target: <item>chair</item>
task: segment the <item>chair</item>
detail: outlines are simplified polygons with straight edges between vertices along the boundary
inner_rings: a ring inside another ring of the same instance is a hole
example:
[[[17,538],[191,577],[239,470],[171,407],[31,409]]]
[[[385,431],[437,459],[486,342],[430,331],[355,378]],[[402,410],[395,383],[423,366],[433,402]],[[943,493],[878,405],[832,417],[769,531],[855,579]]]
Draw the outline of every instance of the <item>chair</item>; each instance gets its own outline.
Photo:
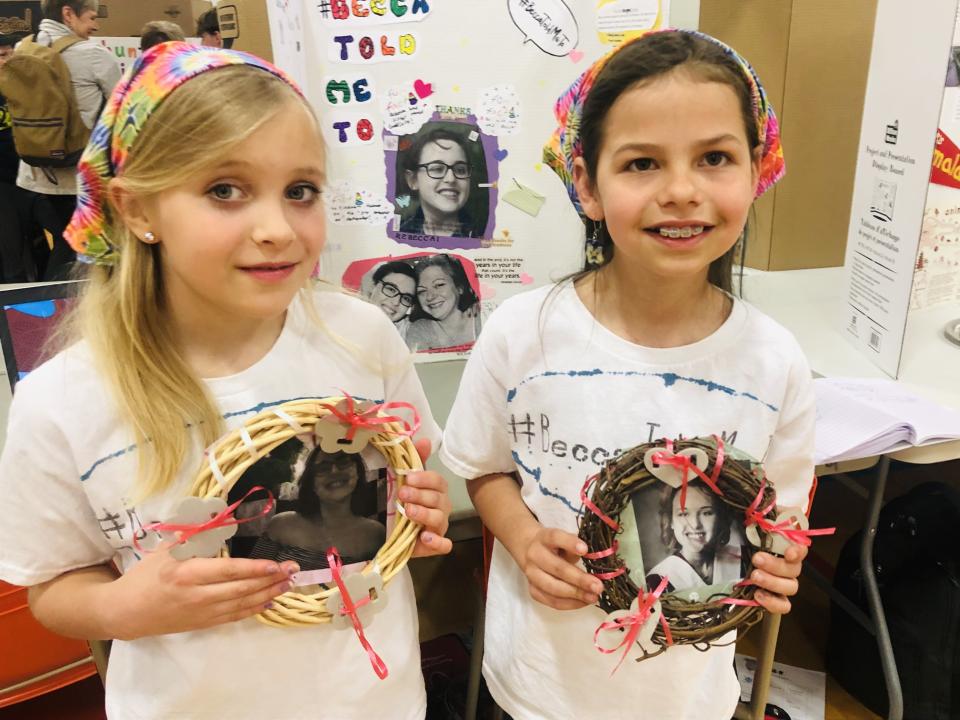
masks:
[[[760,634],[760,645],[750,701],[739,703],[734,715],[734,720],[764,720],[781,617],[766,612],[761,623]],[[471,654],[465,713],[465,720],[476,720],[478,708],[483,651],[485,618],[484,606],[492,553],[494,537],[484,525],[482,531],[483,555],[483,574],[481,588],[481,597],[474,625],[474,642]],[[492,720],[502,720],[504,713],[501,708],[495,707]]]
[[[0,582],[0,635],[18,648],[17,653],[6,653],[0,660],[0,707],[21,702],[99,673],[104,677],[108,644],[98,640],[89,644],[53,634],[35,621],[29,610],[26,589]],[[47,341],[58,319],[76,294],[79,282],[19,286],[0,291],[0,347],[3,351],[4,363],[12,391],[19,380],[43,361]]]

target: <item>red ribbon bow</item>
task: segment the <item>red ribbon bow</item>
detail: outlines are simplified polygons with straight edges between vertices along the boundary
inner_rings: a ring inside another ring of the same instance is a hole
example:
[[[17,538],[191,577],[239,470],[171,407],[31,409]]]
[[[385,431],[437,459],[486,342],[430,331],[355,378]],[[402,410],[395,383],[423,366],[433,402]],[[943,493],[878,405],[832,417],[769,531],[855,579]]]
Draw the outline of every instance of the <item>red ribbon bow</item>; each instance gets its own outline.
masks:
[[[158,522],[151,523],[143,527],[144,532],[154,531],[176,533],[178,538],[172,545],[184,544],[193,537],[203,532],[222,527],[242,524],[268,515],[274,507],[275,500],[271,492],[262,486],[254,486],[243,497],[228,506],[211,518],[201,523],[185,524]],[[248,518],[236,519],[233,514],[238,507],[252,494],[261,491],[267,492],[267,501],[259,513]],[[141,552],[148,552],[140,546],[138,539],[134,533],[133,542],[136,549]]]
[[[615,652],[622,647],[626,646],[620,660],[611,672],[611,675],[617,671],[632,647],[640,631],[649,618],[655,604],[668,585],[668,578],[663,577],[659,585],[653,592],[644,593],[643,588],[638,588],[638,609],[626,616],[602,623],[596,630],[594,638],[595,647],[601,652],[607,654]],[[609,630],[627,631],[623,639],[616,647],[609,649],[598,646],[598,640],[600,632]],[[669,626],[661,613],[660,623],[665,635],[667,644],[673,644]]]
[[[708,476],[691,460],[690,456],[673,453],[673,440],[665,439],[666,452],[656,452],[650,457],[656,464],[672,466],[682,471],[680,498],[680,509],[684,511],[687,491],[689,474],[691,470],[698,476],[718,495],[724,495],[717,484],[725,457],[723,441],[720,437],[714,435],[717,446],[716,460],[712,477]]]
[[[763,493],[766,483],[765,476],[761,481],[760,487],[757,495],[745,512],[744,526],[748,527],[754,523],[768,534],[776,533],[781,535],[793,543],[809,547],[812,543],[811,536],[832,535],[837,528],[810,529],[806,530],[797,529],[789,520],[774,524],[765,518],[775,508],[775,500],[761,510],[758,509],[762,501]]]
[[[346,413],[333,403],[321,403],[321,407],[327,408],[331,414],[343,423],[349,425],[345,438],[348,442],[353,440],[358,429],[376,430],[409,437],[416,433],[420,426],[420,418],[415,407],[411,403],[401,402],[396,402],[373,404],[365,409],[358,409],[358,405],[352,396],[341,390],[347,405]],[[389,411],[396,409],[402,409],[411,410],[413,417],[412,423],[397,415],[378,415],[382,411]],[[403,426],[403,430],[396,430],[379,427],[390,423],[398,423]]]
[[[340,555],[335,547],[327,549],[327,558],[333,579],[340,591],[342,604],[340,611],[341,615],[349,616],[356,634],[362,646],[367,653],[374,671],[381,680],[388,676],[388,669],[384,662],[374,650],[365,636],[362,624],[357,613],[358,609],[371,602],[369,595],[355,603],[351,597],[341,575],[342,563]]]

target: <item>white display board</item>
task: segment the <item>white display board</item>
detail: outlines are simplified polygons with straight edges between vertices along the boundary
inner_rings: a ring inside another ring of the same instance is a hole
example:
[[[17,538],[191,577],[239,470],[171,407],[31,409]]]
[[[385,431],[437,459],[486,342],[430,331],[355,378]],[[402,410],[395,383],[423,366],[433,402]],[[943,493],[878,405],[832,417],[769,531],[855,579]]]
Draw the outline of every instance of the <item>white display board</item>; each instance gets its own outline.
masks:
[[[953,39],[957,10],[957,0],[927,0],[922,3],[904,3],[897,0],[879,0],[865,101],[845,261],[846,277],[845,307],[840,315],[845,335],[891,376],[897,377],[923,223],[946,74]],[[935,203],[939,191],[932,191],[931,200]],[[827,168],[823,180],[830,182]]]
[[[555,173],[542,163],[542,147],[556,127],[552,108],[559,95],[595,60],[624,38],[667,23],[669,0],[278,0],[267,0],[275,60],[300,80],[320,118],[329,152],[327,189],[328,239],[321,261],[321,277],[380,301],[385,280],[373,281],[383,262],[400,261],[416,268],[414,281],[395,277],[389,285],[397,325],[423,361],[447,359],[467,353],[481,324],[497,304],[515,293],[554,281],[580,268],[584,229]],[[444,328],[444,315],[455,302],[460,334]],[[442,277],[424,258],[446,254]],[[409,304],[409,315],[398,317],[397,297]],[[678,3],[687,15],[694,2]],[[427,177],[438,168],[445,174],[438,179]]]

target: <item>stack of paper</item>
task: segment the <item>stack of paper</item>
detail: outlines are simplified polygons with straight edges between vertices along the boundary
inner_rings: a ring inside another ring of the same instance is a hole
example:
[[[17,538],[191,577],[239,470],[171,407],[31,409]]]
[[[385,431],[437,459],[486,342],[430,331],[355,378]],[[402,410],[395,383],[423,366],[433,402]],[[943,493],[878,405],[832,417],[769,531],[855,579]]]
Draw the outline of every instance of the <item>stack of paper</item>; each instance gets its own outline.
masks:
[[[913,394],[896,381],[872,379],[819,378],[814,381],[817,403],[815,459],[816,464],[874,456],[911,446],[960,439],[960,412],[939,405]]]

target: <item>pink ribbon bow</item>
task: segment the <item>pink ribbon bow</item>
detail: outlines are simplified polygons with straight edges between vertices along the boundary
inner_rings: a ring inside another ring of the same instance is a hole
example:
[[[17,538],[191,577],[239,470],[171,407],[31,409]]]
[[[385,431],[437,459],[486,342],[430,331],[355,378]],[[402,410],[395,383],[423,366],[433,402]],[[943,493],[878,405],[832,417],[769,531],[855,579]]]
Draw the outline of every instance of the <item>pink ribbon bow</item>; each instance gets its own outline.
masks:
[[[321,407],[328,409],[333,416],[343,423],[349,425],[345,438],[348,442],[353,440],[358,430],[363,429],[376,431],[378,430],[409,437],[416,433],[420,426],[420,418],[415,407],[409,403],[403,402],[395,402],[374,404],[364,409],[358,409],[358,405],[352,396],[341,390],[347,405],[345,413],[333,403],[321,403]],[[413,418],[412,423],[397,415],[378,415],[382,411],[390,411],[396,409],[405,409],[411,411]],[[388,430],[381,427],[390,423],[398,423],[402,426],[402,430]]]
[[[327,549],[327,558],[333,579],[341,593],[342,606],[340,611],[341,615],[349,616],[356,634],[362,646],[367,653],[374,671],[381,680],[388,676],[388,669],[384,662],[374,650],[365,636],[362,624],[357,613],[358,609],[371,602],[369,595],[355,603],[351,597],[341,575],[342,563],[340,555],[335,547]]]
[[[604,622],[596,629],[594,639],[595,647],[604,654],[610,654],[625,646],[624,651],[619,661],[612,671],[611,675],[617,671],[632,647],[640,631],[649,618],[655,604],[668,585],[668,579],[664,576],[655,591],[644,593],[643,588],[638,588],[638,606],[636,611],[614,620]],[[615,647],[609,649],[602,647],[597,643],[601,631],[627,631],[621,642]],[[669,626],[662,614],[660,620],[668,645],[673,644]]]
[[[668,439],[665,440],[666,451],[653,453],[651,459],[659,465],[667,465],[672,466],[682,471],[680,498],[680,508],[684,511],[688,484],[689,474],[691,470],[698,476],[718,495],[724,495],[717,484],[725,457],[723,441],[719,436],[714,435],[717,446],[717,451],[715,465],[712,477],[708,476],[686,455],[674,454],[672,440]]]
[[[810,529],[806,530],[797,529],[788,521],[777,523],[771,522],[765,518],[775,507],[775,500],[761,510],[758,509],[762,501],[763,493],[766,483],[765,476],[761,481],[760,487],[757,495],[745,512],[744,526],[748,527],[754,523],[768,534],[776,533],[781,535],[792,543],[809,547],[812,543],[811,536],[832,535],[837,528]]]
[[[185,524],[158,522],[151,523],[143,527],[144,532],[153,531],[175,533],[177,538],[173,545],[184,544],[193,537],[203,532],[217,528],[242,524],[268,515],[273,509],[275,502],[274,496],[265,488],[261,486],[254,486],[243,497],[228,506],[211,518],[201,523]],[[240,505],[251,495],[259,491],[267,492],[267,500],[260,512],[248,518],[236,519],[233,514]],[[141,552],[149,552],[140,546],[138,538],[134,534],[133,543],[136,549]]]

